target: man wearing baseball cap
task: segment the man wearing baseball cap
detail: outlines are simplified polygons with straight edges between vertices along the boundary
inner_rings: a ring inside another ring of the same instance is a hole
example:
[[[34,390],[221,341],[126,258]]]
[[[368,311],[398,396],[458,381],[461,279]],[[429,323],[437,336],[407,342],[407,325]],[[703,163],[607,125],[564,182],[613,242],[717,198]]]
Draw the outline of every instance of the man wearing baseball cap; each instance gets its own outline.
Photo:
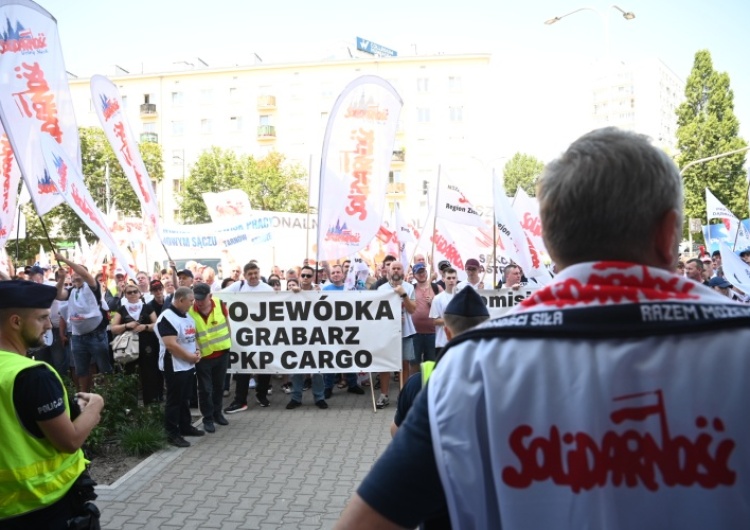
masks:
[[[192,288],[194,281],[194,277],[193,272],[189,269],[184,269],[177,272],[178,283],[180,287],[185,287]]]
[[[464,269],[467,275],[467,280],[458,284],[456,290],[458,292],[469,285],[476,290],[484,289],[484,284],[480,276],[480,262],[476,259],[472,258],[467,260],[464,265]]]

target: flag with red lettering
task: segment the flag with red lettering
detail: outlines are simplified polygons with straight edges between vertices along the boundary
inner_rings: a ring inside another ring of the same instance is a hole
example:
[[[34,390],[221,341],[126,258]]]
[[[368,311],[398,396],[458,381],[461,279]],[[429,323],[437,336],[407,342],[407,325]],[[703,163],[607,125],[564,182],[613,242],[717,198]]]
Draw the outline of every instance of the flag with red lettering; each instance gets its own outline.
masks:
[[[542,238],[542,227],[539,212],[539,207],[537,199],[531,197],[520,187],[518,187],[515,198],[512,205],[517,217],[520,222],[524,232],[536,251],[543,255],[548,254]]]
[[[92,102],[108,140],[112,147],[125,174],[138,197],[147,226],[153,229],[157,237],[161,238],[159,227],[159,212],[153,187],[133,134],[123,110],[123,103],[117,87],[105,77],[100,75],[96,75],[91,78],[91,86]]]
[[[48,136],[61,145],[72,164],[81,172],[80,148],[78,132],[72,104],[56,21],[46,10],[29,0],[0,0],[0,17],[3,27],[0,43],[0,118],[16,157],[23,178],[31,194],[32,200],[39,215],[44,215],[64,200],[57,193],[46,170],[38,139],[42,135]]]
[[[502,247],[506,256],[517,264],[525,271],[529,271],[534,268],[529,243],[520,223],[507,198],[504,186],[498,175],[493,172],[494,212],[498,240],[502,241]]]
[[[43,135],[41,139],[41,150],[51,181],[61,196],[70,207],[110,251],[123,268],[127,268],[132,278],[136,278],[136,273],[131,266],[132,260],[127,257],[116,243],[111,232],[107,226],[106,216],[98,207],[91,196],[84,182],[80,171],[73,165],[64,149],[48,135]]]
[[[0,125],[0,162],[2,169],[2,178],[0,178],[0,182],[2,186],[2,196],[0,206],[0,248],[4,247],[13,227],[16,216],[17,194],[20,182],[21,175],[11,146],[7,136]]]
[[[375,76],[362,76],[350,83],[336,100],[329,118],[323,142],[320,176],[317,248],[319,260],[330,260],[353,255],[368,244],[380,229],[383,218],[389,171],[398,121],[403,101],[392,86],[382,78]]]
[[[228,221],[237,221],[239,216],[243,220],[254,214],[247,193],[240,189],[233,189],[220,192],[206,192],[202,194],[203,199],[207,207],[210,216],[213,222],[218,223],[222,223]]]

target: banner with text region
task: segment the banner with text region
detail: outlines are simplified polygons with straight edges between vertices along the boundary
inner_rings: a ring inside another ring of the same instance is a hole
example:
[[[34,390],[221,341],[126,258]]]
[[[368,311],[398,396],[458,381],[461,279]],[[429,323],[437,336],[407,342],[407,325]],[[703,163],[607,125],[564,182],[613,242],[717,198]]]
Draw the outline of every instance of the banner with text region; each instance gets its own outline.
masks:
[[[48,12],[35,3],[28,0],[0,0],[0,19],[4,28],[0,31],[0,118],[10,141],[22,174],[38,214],[42,216],[63,201],[51,181],[46,169],[37,138],[41,135],[49,136],[62,146],[68,158],[80,174],[81,166],[79,138],[56,21]]]
[[[229,293],[221,292],[214,295],[227,304],[232,343],[229,372],[274,373],[332,373],[397,371],[401,369],[401,301],[395,293],[374,291],[320,291],[322,292]]]
[[[385,207],[388,176],[399,117],[403,101],[392,86],[380,77],[368,75],[357,78],[348,85],[337,99],[330,114],[323,142],[320,176],[317,247],[319,260],[331,260],[354,255],[371,241],[380,228]]]
[[[0,124],[0,166],[2,169],[2,176],[0,179],[2,190],[2,194],[0,210],[0,248],[4,247],[7,240],[10,235],[16,216],[17,196],[21,175],[9,141]]]

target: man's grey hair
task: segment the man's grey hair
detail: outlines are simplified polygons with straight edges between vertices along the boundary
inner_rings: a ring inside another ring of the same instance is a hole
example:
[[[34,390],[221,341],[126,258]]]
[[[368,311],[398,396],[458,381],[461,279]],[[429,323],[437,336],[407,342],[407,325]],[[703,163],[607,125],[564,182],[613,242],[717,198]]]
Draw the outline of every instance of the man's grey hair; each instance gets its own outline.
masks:
[[[544,241],[553,258],[565,264],[602,260],[642,261],[643,250],[664,215],[674,209],[678,215],[676,232],[681,231],[683,202],[682,180],[677,167],[665,153],[652,145],[645,136],[611,127],[593,131],[576,140],[561,157],[548,164],[539,180],[537,194],[539,202]]]
[[[192,289],[188,287],[179,287],[179,288],[175,290],[173,297],[174,300],[182,300],[189,297],[192,293]]]

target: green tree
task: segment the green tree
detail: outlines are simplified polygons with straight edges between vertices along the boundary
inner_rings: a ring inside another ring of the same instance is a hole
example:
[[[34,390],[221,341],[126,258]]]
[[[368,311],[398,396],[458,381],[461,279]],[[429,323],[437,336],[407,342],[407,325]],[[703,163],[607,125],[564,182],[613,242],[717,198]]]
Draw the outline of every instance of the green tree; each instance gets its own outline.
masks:
[[[714,71],[710,51],[702,50],[696,53],[693,68],[687,80],[685,94],[687,99],[677,108],[677,143],[680,153],[675,161],[681,168],[696,160],[746,147],[746,141],[738,136],[739,122],[734,113],[733,95],[728,74]],[[708,187],[719,200],[741,219],[748,216],[746,189],[747,184],[744,169],[745,153],[738,154],[695,165],[684,173],[685,207],[685,219],[698,218],[706,222],[705,188]]]
[[[180,205],[182,221],[189,224],[206,223],[211,220],[202,197],[202,193],[225,191],[231,189],[241,189],[247,193],[251,207],[258,210],[303,213],[307,211],[308,199],[306,184],[306,172],[298,166],[286,166],[284,155],[274,151],[260,160],[250,156],[239,156],[231,150],[213,147],[201,155],[191,169],[184,187],[180,194]]]
[[[505,189],[508,195],[515,195],[518,187],[521,187],[525,192],[531,196],[535,196],[536,188],[536,183],[544,168],[544,164],[534,156],[518,152],[505,164],[503,173]]]

